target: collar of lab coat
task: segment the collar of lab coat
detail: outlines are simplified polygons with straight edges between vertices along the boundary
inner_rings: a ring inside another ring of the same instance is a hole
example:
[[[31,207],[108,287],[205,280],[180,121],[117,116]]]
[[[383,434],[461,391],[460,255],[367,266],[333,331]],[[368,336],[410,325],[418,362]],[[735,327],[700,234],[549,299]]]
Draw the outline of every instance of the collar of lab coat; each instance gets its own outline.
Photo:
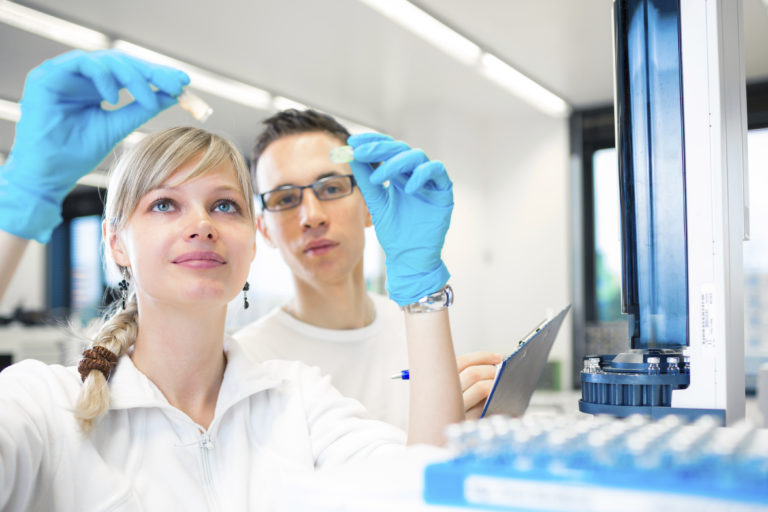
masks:
[[[225,338],[224,351],[227,361],[217,403],[215,416],[219,416],[227,409],[236,403],[257,393],[277,386],[285,381],[284,377],[270,372],[267,367],[249,358],[237,342],[230,338]],[[110,379],[111,410],[148,407],[173,408],[159,389],[149,378],[136,368],[128,354],[121,357]]]

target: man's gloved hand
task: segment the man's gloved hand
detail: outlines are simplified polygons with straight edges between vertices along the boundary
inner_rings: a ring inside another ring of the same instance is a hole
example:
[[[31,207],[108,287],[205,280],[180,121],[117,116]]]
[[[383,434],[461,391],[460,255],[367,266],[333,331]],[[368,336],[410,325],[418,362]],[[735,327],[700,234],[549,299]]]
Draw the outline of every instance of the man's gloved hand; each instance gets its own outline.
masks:
[[[166,108],[176,103],[176,99],[190,78],[179,70],[146,62],[112,50],[88,53],[77,50],[56,57],[43,63],[28,74],[21,103],[21,118],[17,124],[15,141],[6,164],[0,168],[0,229],[19,237],[47,242],[53,230],[61,221],[61,204],[78,179],[95,168],[124,137]],[[102,109],[102,101],[117,103],[119,91],[126,88],[136,100],[117,110]]]
[[[390,297],[401,306],[409,304],[441,289],[451,276],[441,258],[441,254],[453,207],[452,183],[442,162],[429,160],[423,152],[382,134],[366,133],[349,137],[348,144],[354,148],[354,159],[350,165],[371,214],[377,236],[384,250],[386,259],[387,287]],[[381,162],[375,171],[371,164]]]

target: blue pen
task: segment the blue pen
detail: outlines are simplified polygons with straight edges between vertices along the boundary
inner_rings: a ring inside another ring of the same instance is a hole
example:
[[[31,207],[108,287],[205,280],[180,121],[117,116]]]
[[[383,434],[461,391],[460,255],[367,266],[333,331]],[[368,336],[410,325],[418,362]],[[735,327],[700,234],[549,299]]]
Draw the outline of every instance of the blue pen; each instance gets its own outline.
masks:
[[[396,380],[394,379],[409,380],[409,370],[405,369],[407,370],[403,370],[398,373],[392,375],[390,379]]]

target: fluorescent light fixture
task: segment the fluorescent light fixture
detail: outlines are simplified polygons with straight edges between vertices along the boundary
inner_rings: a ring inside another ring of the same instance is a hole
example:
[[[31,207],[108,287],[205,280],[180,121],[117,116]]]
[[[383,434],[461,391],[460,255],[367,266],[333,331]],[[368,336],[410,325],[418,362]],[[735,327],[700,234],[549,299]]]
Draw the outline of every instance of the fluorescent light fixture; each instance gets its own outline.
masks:
[[[299,102],[290,99],[282,96],[275,96],[272,100],[272,104],[274,109],[280,111],[293,108],[299,110],[304,110],[308,108],[308,106]]]
[[[555,117],[563,117],[569,114],[570,106],[561,98],[535,82],[495,56],[489,53],[484,53],[479,64],[481,73],[491,80],[540,110]]]
[[[122,144],[129,146],[134,146],[144,138],[148,135],[147,134],[139,131],[135,131],[130,134],[124,139],[123,138]]]
[[[273,96],[267,91],[243,82],[223,77],[212,72],[123,40],[111,41],[108,35],[6,0],[0,0],[0,21],[15,27],[74,48],[89,50],[107,49],[111,47],[145,60],[178,68],[184,71],[190,76],[192,88],[202,91],[254,108],[267,111],[274,109],[283,110],[287,108],[307,109],[306,105],[282,96]],[[399,8],[416,26],[423,23],[424,27],[418,26],[419,34],[431,41],[440,37],[426,34],[431,31],[449,41],[449,47],[454,48],[455,57],[470,64],[476,61],[480,53],[479,47],[451,30],[408,2],[403,1],[381,2],[374,0],[364,0],[373,7],[379,9],[375,4],[388,7],[390,3]],[[0,99],[0,119],[17,122],[21,114],[18,102]],[[94,186],[106,186],[106,175],[95,172],[80,180]],[[353,133],[376,130],[356,123],[338,119]],[[122,142],[130,146],[142,139],[147,134],[135,131]]]
[[[108,188],[109,179],[108,175],[100,171],[94,171],[77,180],[77,184],[84,185],[101,188]]]
[[[351,121],[346,120],[342,118],[334,116],[339,123],[346,127],[348,131],[352,134],[356,134],[368,132],[379,132],[379,131],[364,125]]]
[[[13,122],[17,122],[20,118],[21,114],[20,104],[16,102],[0,99],[0,119],[2,119]]]
[[[304,110],[310,108],[318,111],[327,113],[332,116],[341,124],[346,127],[349,132],[353,134],[368,132],[373,132],[378,131],[361,124],[350,121],[317,108],[311,107],[301,103],[282,96],[275,96],[272,101],[274,109],[281,111],[288,109]]]
[[[110,47],[110,40],[108,36],[97,31],[43,13],[6,0],[0,0],[0,21],[15,27],[63,44],[75,48],[86,50],[93,50],[106,49]]]
[[[567,116],[571,107],[561,98],[549,91],[490,53],[483,51],[481,47],[450,28],[406,0],[359,0],[389,18],[463,63],[474,67],[484,76],[545,113],[557,117]]]
[[[211,72],[184,62],[123,40],[116,40],[113,46],[114,48],[139,58],[156,63],[173,67],[180,69],[188,74],[191,80],[191,87],[256,109],[269,110],[271,106],[271,94],[264,90],[239,81],[223,77]]]
[[[360,0],[365,4],[399,24],[461,62],[471,66],[476,63],[481,54],[481,50],[479,46],[455,31],[406,0]]]

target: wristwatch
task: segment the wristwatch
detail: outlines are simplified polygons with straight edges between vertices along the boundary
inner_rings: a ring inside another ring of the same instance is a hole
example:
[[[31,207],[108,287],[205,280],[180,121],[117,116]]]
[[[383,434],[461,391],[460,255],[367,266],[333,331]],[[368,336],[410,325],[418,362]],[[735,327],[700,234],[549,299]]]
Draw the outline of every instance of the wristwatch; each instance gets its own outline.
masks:
[[[454,298],[454,293],[450,285],[447,285],[438,291],[422,298],[415,302],[401,307],[401,310],[410,313],[420,313],[440,311],[447,308],[452,305]]]

